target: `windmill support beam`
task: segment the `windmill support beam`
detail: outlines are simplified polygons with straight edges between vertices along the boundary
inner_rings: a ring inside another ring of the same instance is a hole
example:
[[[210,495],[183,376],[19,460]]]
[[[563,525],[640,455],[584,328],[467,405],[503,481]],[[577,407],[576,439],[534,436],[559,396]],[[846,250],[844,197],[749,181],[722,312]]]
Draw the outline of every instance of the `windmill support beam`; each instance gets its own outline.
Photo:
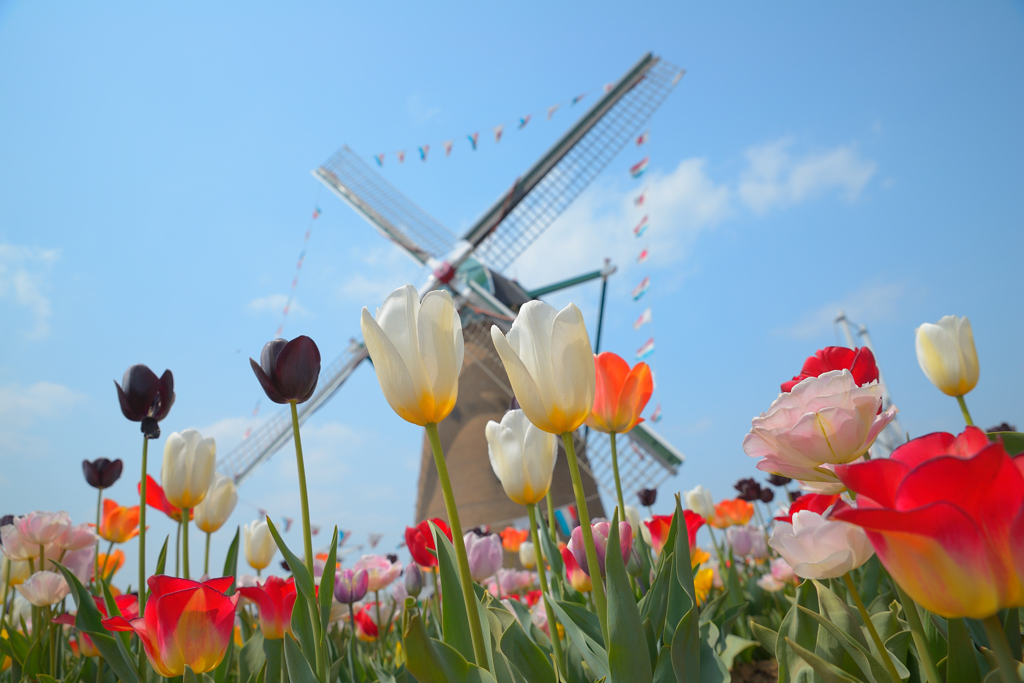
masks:
[[[538,288],[527,292],[531,298],[538,298],[546,294],[562,290],[600,278],[606,278],[617,271],[617,267],[607,264],[604,268],[587,273]]]

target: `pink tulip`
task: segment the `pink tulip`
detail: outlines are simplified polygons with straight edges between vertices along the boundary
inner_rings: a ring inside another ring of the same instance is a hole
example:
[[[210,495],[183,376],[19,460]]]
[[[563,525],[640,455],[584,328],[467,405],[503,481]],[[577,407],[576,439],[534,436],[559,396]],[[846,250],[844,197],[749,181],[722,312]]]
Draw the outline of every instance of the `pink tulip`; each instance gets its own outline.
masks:
[[[14,523],[23,537],[30,543],[38,545],[44,545],[52,542],[62,535],[71,524],[69,514],[63,511],[54,513],[55,512],[34,511],[22,517],[16,518]]]
[[[611,522],[600,522],[592,526],[595,548],[601,576],[605,576],[605,561],[608,539],[611,527]],[[582,527],[576,527],[572,532],[568,547],[574,556],[579,566],[588,576],[592,575],[589,567],[583,540]],[[628,562],[632,546],[632,531],[628,522],[619,522],[619,541],[624,565]]]
[[[67,526],[61,535],[56,538],[55,544],[62,549],[68,551],[77,551],[85,548],[94,547],[98,537],[87,522],[74,526]]]
[[[504,554],[501,537],[496,534],[479,535],[471,530],[464,535],[464,541],[467,553],[472,578],[476,581],[481,581],[495,574],[503,564]]]
[[[397,559],[393,562],[386,557],[378,555],[365,555],[353,565],[355,570],[365,570],[369,578],[368,591],[373,592],[385,589],[402,574],[402,564]]]

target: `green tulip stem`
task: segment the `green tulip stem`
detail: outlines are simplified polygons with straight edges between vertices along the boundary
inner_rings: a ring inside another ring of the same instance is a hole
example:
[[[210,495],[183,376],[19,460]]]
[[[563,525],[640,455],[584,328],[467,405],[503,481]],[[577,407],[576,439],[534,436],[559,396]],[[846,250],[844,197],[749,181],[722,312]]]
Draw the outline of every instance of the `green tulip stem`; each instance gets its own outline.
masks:
[[[356,677],[354,663],[355,656],[356,624],[353,603],[349,602],[348,604],[350,615],[351,636],[349,640],[348,656],[349,662],[350,679],[353,681],[359,680]]]
[[[943,679],[940,676],[929,651],[926,637],[917,604],[910,598],[898,583],[893,582],[913,637],[919,660],[922,664],[928,683],[942,683]]]
[[[382,664],[385,660],[385,639],[384,626],[381,619],[379,590],[374,592],[375,598],[375,611],[377,624],[378,636],[377,638]]]
[[[616,491],[617,499],[620,512],[625,520],[625,507],[620,480],[619,469],[617,459],[616,432],[609,432],[611,451],[611,459]]]
[[[477,601],[474,590],[459,516],[444,456],[438,434],[436,423],[428,423],[425,427],[432,449],[434,460],[443,494],[460,576],[460,582],[467,610],[476,664],[484,669],[488,669],[488,660]]]
[[[175,557],[175,576],[180,578],[180,556],[182,523],[179,519],[177,526],[176,534]]]
[[[609,642],[609,632],[607,622],[607,610],[606,599],[598,562],[591,523],[574,445],[572,432],[566,432],[561,435],[566,453],[575,495],[576,505],[582,532],[587,560],[591,578],[596,609],[605,643]]]
[[[2,612],[0,612],[0,625],[6,624],[8,607],[7,601],[10,584],[10,576],[12,561],[8,559],[6,563],[4,574],[4,584],[2,602]]]
[[[189,545],[189,540],[188,536],[190,509],[185,507],[182,511],[182,558],[184,578],[190,580]]]
[[[991,648],[995,654],[1004,683],[1020,683],[1021,679],[1018,674],[1018,664],[1012,655],[1004,628],[997,615],[995,614],[981,620],[983,625]]]
[[[718,543],[712,528],[708,523],[707,528],[718,558],[720,571],[724,571],[726,564],[724,560],[722,550]]]
[[[98,584],[99,576],[100,578],[99,565],[99,554],[100,542],[99,533],[101,522],[101,514],[103,495],[103,490],[101,487],[98,492],[97,508],[96,513],[96,523],[97,539],[95,544],[94,557],[94,570],[93,581],[94,585]]]
[[[965,420],[966,426],[974,426],[974,423],[972,419],[963,396],[961,395],[956,397],[961,410]]]
[[[559,673],[559,678],[563,678],[568,675],[565,670],[560,638],[558,633],[556,620],[550,604],[551,597],[549,592],[543,553],[537,526],[535,504],[527,504],[527,508],[530,524],[532,541],[535,549],[536,564],[552,646],[555,665]]]
[[[551,539],[557,545],[558,540],[555,514],[553,500],[551,492],[549,487],[548,493],[546,495],[546,501],[548,516],[548,523]]]
[[[297,401],[290,401],[291,414],[299,484],[301,509],[302,515],[305,564],[311,578],[315,576],[313,551],[306,480],[300,434]],[[324,650],[327,642],[321,638],[319,612],[317,601],[314,597],[306,600],[316,641],[320,645],[315,647],[317,672],[320,683],[327,683],[327,671]]]
[[[210,547],[212,532],[206,532],[205,548],[204,569],[204,575],[209,575],[209,563]]]
[[[892,660],[892,655],[885,647],[883,642],[880,637],[859,593],[848,572],[842,576],[846,586],[854,600],[862,619],[864,622],[884,664],[893,681],[898,683],[901,679]]]
[[[145,554],[146,518],[148,439],[144,434],[142,454],[142,471],[140,485],[139,551],[138,570],[139,577],[138,590],[139,615],[145,614],[146,594],[146,569]],[[142,647],[139,651],[140,663],[139,671],[144,674],[143,665],[145,661],[145,655]]]

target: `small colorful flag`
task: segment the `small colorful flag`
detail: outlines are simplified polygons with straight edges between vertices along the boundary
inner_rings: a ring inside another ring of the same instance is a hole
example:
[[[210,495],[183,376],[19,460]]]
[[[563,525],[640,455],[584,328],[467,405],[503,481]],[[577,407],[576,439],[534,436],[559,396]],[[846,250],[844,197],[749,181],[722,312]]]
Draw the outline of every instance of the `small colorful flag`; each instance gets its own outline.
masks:
[[[383,165],[385,154],[381,153],[383,154],[379,154],[374,157],[379,167]]]
[[[638,137],[636,141],[637,146],[640,146],[648,142],[649,138],[649,130],[642,132]]]
[[[646,323],[652,322],[652,312],[650,307],[648,307],[633,324],[633,329],[638,330]]]
[[[249,438],[252,432],[252,428],[250,427],[251,428],[247,428],[243,436],[243,440],[245,440]]]
[[[575,105],[586,97],[587,93],[583,93],[574,97],[571,102],[571,106]]]
[[[647,358],[653,354],[654,350],[654,339],[652,337],[636,351],[636,360],[642,360]]]
[[[258,508],[258,514],[260,518],[265,518],[268,516],[266,510],[262,508]]]
[[[559,108],[561,104],[557,104],[548,108],[547,113],[547,119],[550,121],[554,114]]]
[[[320,526],[316,525],[311,525],[310,527],[311,535],[315,536],[316,535],[320,532]]]
[[[502,124],[497,126],[493,129],[495,137],[495,142],[498,143],[500,142],[503,132],[504,128],[504,124]]]
[[[572,530],[567,521],[566,516],[560,508],[555,511],[555,517],[559,528],[563,535],[570,537]]]
[[[400,164],[404,162],[405,154],[405,150],[396,152],[396,155]]]
[[[467,136],[471,144],[473,150],[476,151],[478,141],[479,133],[474,133]]]
[[[368,536],[368,541],[371,548],[372,549],[376,547],[382,539],[384,535],[380,533],[370,533]]]
[[[642,176],[646,171],[648,166],[649,158],[650,157],[646,157],[630,168],[630,173],[633,178],[638,178]]]
[[[660,421],[662,417],[662,413],[660,404],[657,404],[654,411],[651,413],[650,418],[651,421],[656,423]]]
[[[531,119],[532,115],[527,115],[519,119],[518,129],[522,129],[528,124]]]
[[[453,140],[449,140],[442,143],[445,150],[445,157],[449,156],[453,146]]]
[[[643,206],[645,200],[646,192],[642,192],[641,194],[634,199],[634,205],[638,207]]]
[[[315,219],[314,220],[318,218],[320,214],[320,210],[319,207],[315,207],[313,212],[312,215],[312,219]]]
[[[646,248],[644,248],[639,255],[637,259],[637,263],[640,264],[644,263],[648,259],[649,255],[649,250]]]
[[[286,533],[289,532],[294,522],[294,518],[283,517],[284,525],[284,529]]]
[[[648,290],[650,286],[650,279],[647,275],[640,283],[632,292],[632,297],[634,301],[639,300]]]
[[[603,86],[603,89],[604,93],[609,93],[613,88],[614,87],[612,83],[608,83]]]
[[[352,536],[353,531],[349,530],[343,530],[339,529],[338,534],[338,548],[341,548]]]
[[[646,214],[633,230],[635,237],[639,238],[646,232],[648,225],[648,217]]]
[[[429,145],[425,145],[418,148],[420,157],[422,161],[426,161],[429,150]]]

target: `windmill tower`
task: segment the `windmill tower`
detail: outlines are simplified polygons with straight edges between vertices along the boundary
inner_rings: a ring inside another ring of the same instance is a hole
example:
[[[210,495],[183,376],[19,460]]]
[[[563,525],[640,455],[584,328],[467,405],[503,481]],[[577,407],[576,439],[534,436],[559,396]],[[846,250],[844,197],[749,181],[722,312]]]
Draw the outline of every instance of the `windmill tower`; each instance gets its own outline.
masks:
[[[312,173],[387,239],[432,273],[419,289],[420,295],[441,287],[450,290],[462,319],[466,358],[460,378],[459,400],[452,414],[438,428],[464,526],[494,524],[522,517],[522,508],[508,500],[490,468],[483,428],[488,420],[500,421],[513,395],[504,368],[493,347],[488,330],[495,324],[507,332],[521,304],[543,295],[611,274],[611,266],[531,291],[500,274],[555,221],[638,132],[679,81],[683,71],[648,53],[609,90],[459,238],[391,185],[346,145]],[[618,438],[629,445],[618,449],[624,494],[659,485],[680,467],[684,457],[644,422]],[[220,470],[240,483],[292,438],[291,422],[286,410],[268,419],[219,463]],[[608,440],[603,434],[579,432],[575,436],[587,496],[595,516],[601,514],[599,490],[615,497]],[[298,409],[303,422],[335,395],[368,354],[362,342],[353,338],[346,350],[323,371],[316,394]],[[446,517],[426,437],[414,521],[430,517]],[[565,458],[560,457],[551,491],[556,507],[573,503],[573,494]]]

